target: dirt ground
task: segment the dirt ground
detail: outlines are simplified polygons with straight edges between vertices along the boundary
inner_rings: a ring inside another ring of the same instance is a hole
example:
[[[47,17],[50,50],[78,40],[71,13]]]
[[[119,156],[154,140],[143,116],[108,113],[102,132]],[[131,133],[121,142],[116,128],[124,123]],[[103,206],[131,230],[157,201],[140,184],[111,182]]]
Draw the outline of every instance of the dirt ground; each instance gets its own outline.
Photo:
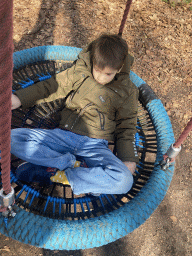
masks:
[[[147,0],[134,0],[126,24],[123,34],[129,45],[129,51],[135,58],[133,71],[149,84],[163,103],[171,120],[176,139],[191,118],[192,80],[192,3],[185,4],[190,0],[183,1],[179,0],[175,1]],[[117,241],[99,248],[74,251],[52,251],[25,245],[0,234],[0,255],[5,256],[35,256],[51,255],[60,256],[109,256],[188,256],[192,255],[192,188],[192,132],[185,141],[181,152],[177,159],[175,171],[170,187],[163,201],[147,221],[132,233]],[[103,32],[118,33],[119,28],[125,6],[127,0],[14,0],[14,41],[15,51],[42,45],[62,45],[82,47],[94,39]]]

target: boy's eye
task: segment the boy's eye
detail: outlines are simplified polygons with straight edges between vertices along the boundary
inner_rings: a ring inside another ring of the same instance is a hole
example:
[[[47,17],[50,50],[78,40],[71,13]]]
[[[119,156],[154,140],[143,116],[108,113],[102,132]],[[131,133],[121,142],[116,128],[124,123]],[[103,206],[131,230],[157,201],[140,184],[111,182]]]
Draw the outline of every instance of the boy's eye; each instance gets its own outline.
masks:
[[[108,76],[113,75],[111,73],[107,73]]]

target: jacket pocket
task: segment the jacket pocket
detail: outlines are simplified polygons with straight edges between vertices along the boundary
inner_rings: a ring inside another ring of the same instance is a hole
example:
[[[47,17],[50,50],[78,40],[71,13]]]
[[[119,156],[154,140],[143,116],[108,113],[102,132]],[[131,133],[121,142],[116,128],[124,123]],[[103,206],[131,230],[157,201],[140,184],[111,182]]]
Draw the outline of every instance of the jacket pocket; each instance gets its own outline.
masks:
[[[95,127],[97,127],[99,126],[94,124],[99,124],[101,130],[105,130],[105,114],[100,111],[95,107],[94,108],[94,103],[89,103],[79,111],[79,113],[77,117],[74,121],[71,127],[71,130],[77,124],[80,118],[84,116],[84,118],[83,118],[85,122],[88,125]],[[94,116],[94,120],[90,120],[87,115]],[[93,111],[98,114],[97,115],[92,112]],[[90,107],[93,107],[91,111],[90,108]]]

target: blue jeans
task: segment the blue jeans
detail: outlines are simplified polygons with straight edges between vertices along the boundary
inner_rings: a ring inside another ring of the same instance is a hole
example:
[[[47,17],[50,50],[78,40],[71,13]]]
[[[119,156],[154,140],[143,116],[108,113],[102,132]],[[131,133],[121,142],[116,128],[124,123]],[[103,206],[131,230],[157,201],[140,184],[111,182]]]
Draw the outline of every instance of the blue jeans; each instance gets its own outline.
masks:
[[[23,160],[37,165],[57,168],[61,170],[65,170],[65,172],[74,194],[78,195],[82,193],[91,193],[95,194],[99,193],[106,194],[121,194],[126,193],[131,189],[133,182],[133,177],[131,173],[124,163],[114,155],[108,147],[108,143],[107,140],[91,138],[73,133],[68,131],[57,128],[52,130],[39,129],[19,128],[11,131],[11,153]],[[88,168],[82,167],[73,168],[76,160],[83,161],[87,164]]]

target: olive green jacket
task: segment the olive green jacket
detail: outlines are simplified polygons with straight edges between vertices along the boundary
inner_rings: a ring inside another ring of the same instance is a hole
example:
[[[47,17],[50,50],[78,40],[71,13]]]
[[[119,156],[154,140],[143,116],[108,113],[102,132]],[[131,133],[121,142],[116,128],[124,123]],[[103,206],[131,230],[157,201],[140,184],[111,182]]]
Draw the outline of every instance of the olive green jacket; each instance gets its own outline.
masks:
[[[123,161],[129,161],[138,162],[138,158],[135,147],[134,136],[136,129],[138,94],[138,89],[129,79],[130,68],[133,62],[133,58],[129,55],[126,59],[123,67],[120,73],[116,74],[114,80],[104,86],[95,81],[92,75],[90,59],[90,54],[86,47],[79,55],[77,60],[72,67],[56,75],[45,81],[39,82],[27,88],[18,90],[15,93],[20,100],[24,109],[43,102],[49,102],[61,98],[66,98],[65,105],[61,113],[61,118],[59,128],[68,130],[78,134],[84,135],[95,138],[105,139],[109,141],[115,141],[117,153],[117,156]]]

